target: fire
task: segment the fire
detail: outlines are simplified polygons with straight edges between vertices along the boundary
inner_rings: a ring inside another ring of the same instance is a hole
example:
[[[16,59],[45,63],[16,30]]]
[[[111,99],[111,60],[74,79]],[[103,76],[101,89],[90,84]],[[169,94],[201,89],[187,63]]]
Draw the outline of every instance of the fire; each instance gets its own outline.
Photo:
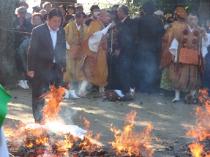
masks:
[[[79,138],[70,134],[72,130],[73,125],[71,126],[66,125],[61,121],[55,120],[58,118],[58,114],[60,110],[60,105],[59,105],[62,100],[65,89],[61,87],[57,88],[51,85],[49,92],[42,96],[46,98],[46,104],[43,110],[44,121],[40,124],[35,124],[22,125],[15,130],[10,128],[6,129],[6,132],[10,141],[12,140],[11,147],[16,148],[25,148],[23,149],[30,152],[24,152],[26,153],[19,156],[25,156],[25,154],[32,153],[28,156],[49,157],[62,157],[68,153],[69,149],[71,149],[73,145]],[[84,131],[80,134],[85,133]]]
[[[49,92],[45,95],[46,100],[46,104],[43,110],[43,114],[44,120],[41,124],[35,124],[23,125],[16,130],[10,131],[12,130],[8,130],[8,132],[11,136],[9,141],[19,141],[13,144],[12,148],[16,148],[18,153],[23,153],[13,156],[25,156],[48,157],[81,156],[107,156],[107,155],[101,155],[109,152],[103,150],[104,145],[99,141],[101,135],[99,134],[94,135],[90,129],[91,123],[87,119],[83,119],[86,130],[84,130],[74,125],[65,125],[63,121],[58,121],[58,114],[60,110],[60,103],[62,100],[65,89],[61,87],[57,88],[51,85]],[[147,157],[153,157],[153,150],[151,146],[152,137],[151,133],[153,129],[152,123],[147,125],[142,132],[135,132],[135,119],[137,114],[136,112],[132,112],[126,116],[126,122],[124,127],[122,131],[113,127],[112,130],[114,133],[115,140],[111,143],[113,148],[116,150],[116,154],[107,154],[110,156],[126,156]],[[20,150],[24,150],[22,151],[18,152]]]
[[[189,148],[193,157],[210,157],[210,154],[206,153],[205,154],[204,145],[200,143],[210,138],[210,122],[209,124],[210,118],[210,99],[208,96],[208,91],[205,89],[199,91],[199,101],[203,106],[197,107],[196,110],[196,122],[195,127],[191,130],[187,132],[187,136],[194,138],[196,141],[196,142],[189,145]]]
[[[47,127],[49,126],[38,124],[30,124],[24,126],[18,130],[13,130],[13,135],[8,136],[9,141],[12,141],[11,146],[18,149],[19,148],[24,148],[27,150],[29,150],[37,155],[43,155],[43,154],[48,157],[63,157],[63,155],[68,154],[68,152],[73,146],[80,138],[74,136],[69,133],[65,133],[70,131],[64,131],[63,132],[56,130],[59,132],[51,132],[50,128]],[[18,135],[18,143],[14,142],[13,144],[13,141],[17,141],[17,139],[16,135]],[[64,127],[67,125],[63,125],[63,129],[67,129]]]
[[[152,139],[151,133],[153,129],[153,128],[152,124],[148,124],[146,128],[141,132],[134,132],[135,124],[134,124],[137,113],[135,112],[130,112],[126,117],[126,123],[122,131],[113,127],[112,126],[111,130],[114,134],[115,141],[111,142],[113,148],[116,150],[119,155],[125,153],[126,153],[131,156],[133,155],[137,156],[146,157],[152,157],[153,155],[153,151],[151,147],[151,143]]]
[[[190,144],[189,147],[190,150],[193,156],[194,157],[201,157],[204,151],[204,146],[200,144],[196,143],[192,143],[194,144]]]
[[[206,103],[205,107],[197,107],[196,112],[196,127],[194,129],[187,132],[187,135],[194,138],[198,139],[198,141],[203,141],[208,138],[210,138],[210,122],[209,124],[210,116],[210,105],[207,105]]]
[[[90,151],[88,152],[92,152],[99,149],[103,147],[103,145],[100,141],[99,143],[101,135],[99,133],[94,136],[93,132],[90,129],[91,124],[89,120],[85,118],[83,118],[83,124],[85,128],[87,131],[87,133],[85,137],[80,145],[80,147],[84,149]]]
[[[12,142],[10,145],[10,150],[17,152],[22,149],[26,151],[18,153],[24,153],[16,156],[24,156],[29,153],[34,154],[30,156],[51,157],[62,157],[71,155],[72,151],[78,150],[78,152],[83,151],[91,156],[92,153],[100,150],[103,145],[98,141],[100,137],[98,133],[95,137],[91,131],[89,131],[86,136],[86,131],[74,125],[66,125],[60,122],[52,121],[51,123],[41,124],[29,124],[23,126],[17,130],[13,130],[13,136],[9,128],[7,132],[11,135],[8,139]],[[18,143],[13,143],[13,141],[18,141]],[[51,127],[55,126],[58,128]],[[16,135],[18,135],[18,139]]]
[[[57,88],[55,86],[51,86],[50,89],[50,91],[44,96],[46,99],[46,104],[43,109],[43,111],[44,121],[49,120],[56,119],[60,110],[60,105],[59,105],[62,100],[63,100],[63,96],[65,92],[65,88],[61,87]]]
[[[88,120],[84,117],[83,118],[83,123],[84,127],[88,130],[90,129],[90,121]]]

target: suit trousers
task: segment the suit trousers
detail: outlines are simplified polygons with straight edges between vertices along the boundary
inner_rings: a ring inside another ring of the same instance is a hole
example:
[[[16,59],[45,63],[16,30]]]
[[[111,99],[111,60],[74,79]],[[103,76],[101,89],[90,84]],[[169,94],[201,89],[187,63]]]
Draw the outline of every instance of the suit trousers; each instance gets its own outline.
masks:
[[[41,123],[43,119],[42,111],[45,104],[45,101],[43,95],[47,92],[49,91],[49,87],[50,85],[54,85],[57,87],[61,86],[63,81],[63,72],[62,74],[60,67],[55,64],[54,64],[47,70],[46,75],[47,76],[41,76],[40,73],[37,72],[38,74],[36,75],[36,70],[35,72],[35,76],[32,80],[32,109],[34,118],[36,123]],[[44,75],[43,71],[41,74]]]
[[[130,88],[133,88],[133,69],[132,58],[130,56],[126,55],[124,56],[120,56],[119,59],[119,75],[120,85],[123,92],[124,93],[128,93],[130,90]]]

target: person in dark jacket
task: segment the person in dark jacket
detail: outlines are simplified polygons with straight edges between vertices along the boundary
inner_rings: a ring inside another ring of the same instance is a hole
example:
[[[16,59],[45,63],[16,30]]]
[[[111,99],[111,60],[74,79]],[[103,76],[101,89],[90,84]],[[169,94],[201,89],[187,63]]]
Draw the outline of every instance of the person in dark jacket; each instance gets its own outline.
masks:
[[[133,64],[132,64],[134,48],[133,29],[133,20],[130,19],[129,14],[129,10],[127,6],[122,5],[118,7],[117,13],[119,21],[119,22],[117,26],[118,33],[117,38],[118,46],[115,51],[115,56],[118,56],[118,63],[119,69],[118,67],[119,75],[119,80],[122,92],[125,94],[129,93],[131,88],[133,87],[133,76],[132,78],[133,72]]]
[[[150,2],[146,2],[143,6],[144,14],[141,18],[140,16],[137,27],[138,28],[137,39],[137,50],[135,60],[135,67],[136,79],[135,83],[137,87],[137,89],[141,91],[142,92],[149,92],[149,93],[154,91],[159,87],[160,73],[159,69],[161,42],[162,36],[164,32],[164,27],[162,22],[159,17],[157,17],[154,13],[155,7],[153,3],[149,1]]]
[[[33,29],[32,34],[28,55],[28,70],[27,74],[32,80],[32,105],[33,115],[36,122],[41,122],[43,117],[41,113],[44,105],[44,100],[42,95],[49,90],[49,85],[54,85],[57,87],[62,85],[63,77],[63,72],[65,71],[66,63],[66,47],[65,34],[63,28],[61,28],[62,14],[58,9],[52,9],[48,15],[47,23],[41,25]]]
[[[29,88],[26,81],[21,79],[25,78],[25,71],[24,67],[22,63],[21,56],[19,55],[20,53],[20,47],[22,47],[21,45],[25,39],[29,37],[32,29],[32,24],[26,19],[26,15],[27,11],[26,7],[22,6],[16,8],[15,12],[16,16],[14,23],[15,35],[14,45],[16,50],[15,58],[17,70],[19,75],[18,78],[21,81],[18,81],[18,86],[20,86],[22,88],[27,89]]]
[[[29,35],[24,38],[24,39],[21,43],[17,50],[17,57],[19,60],[20,61],[19,64],[20,67],[19,67],[21,75],[22,75],[20,80],[18,82],[18,86],[19,86],[24,89],[29,89],[28,82],[26,74],[27,70],[27,54],[28,50],[31,37],[30,35]],[[34,13],[32,16],[31,21],[31,25],[32,23],[33,28],[41,24],[42,24],[41,14],[37,13]]]

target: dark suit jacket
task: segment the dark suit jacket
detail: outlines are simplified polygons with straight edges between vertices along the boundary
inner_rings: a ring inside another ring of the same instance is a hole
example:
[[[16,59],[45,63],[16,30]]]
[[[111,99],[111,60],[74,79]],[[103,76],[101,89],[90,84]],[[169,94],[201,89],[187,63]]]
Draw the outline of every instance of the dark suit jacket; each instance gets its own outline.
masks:
[[[44,24],[37,27],[36,27],[32,30],[32,34],[28,55],[28,70],[31,71],[35,71],[35,77],[42,80],[47,80],[49,76],[50,70],[52,69],[53,63],[53,59],[55,58],[56,65],[58,66],[60,70],[65,69],[66,65],[66,47],[65,34],[63,29],[61,27],[60,29],[57,33],[57,41],[55,49],[53,49],[53,46],[51,38],[49,29],[47,25],[48,24]]]
[[[117,43],[119,50],[120,48],[120,56],[129,56],[133,54],[132,49],[134,49],[134,29],[133,20],[128,17],[127,18],[124,22],[119,22],[117,26],[118,32],[117,39],[118,45]]]
[[[164,33],[164,28],[163,23],[160,18],[155,15],[145,15],[140,18],[137,26],[138,30],[137,34],[136,34],[138,39],[137,40],[139,46],[143,49],[142,53],[144,53],[145,50],[150,50],[158,51],[159,48],[160,50],[161,42],[163,40],[161,40]],[[157,51],[156,53],[158,53]]]

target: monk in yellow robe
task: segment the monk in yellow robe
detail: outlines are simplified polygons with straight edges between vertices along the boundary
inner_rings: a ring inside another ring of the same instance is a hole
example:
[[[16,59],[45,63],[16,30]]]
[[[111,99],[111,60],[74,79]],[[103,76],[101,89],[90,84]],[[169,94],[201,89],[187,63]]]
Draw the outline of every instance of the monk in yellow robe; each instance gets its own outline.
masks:
[[[81,68],[82,59],[84,55],[82,52],[82,45],[84,37],[85,28],[84,23],[84,14],[82,13],[77,13],[75,16],[75,20],[70,21],[65,27],[65,31],[67,43],[69,49],[67,51],[67,68],[64,77],[65,82],[70,82],[70,89],[68,94],[74,98],[78,98],[78,96],[76,94],[76,90],[77,90],[79,85],[84,78]]]
[[[104,92],[104,88],[107,84],[108,71],[107,60],[107,42],[105,34],[100,41],[100,43],[98,47],[97,52],[94,52],[94,51],[90,49],[89,40],[92,35],[97,32],[100,31],[105,28],[105,25],[109,23],[111,19],[109,13],[106,11],[101,9],[98,19],[92,21],[86,31],[85,40],[83,44],[83,50],[85,54],[84,60],[83,63],[83,67],[82,67],[85,78],[88,82],[99,87],[100,92]]]

